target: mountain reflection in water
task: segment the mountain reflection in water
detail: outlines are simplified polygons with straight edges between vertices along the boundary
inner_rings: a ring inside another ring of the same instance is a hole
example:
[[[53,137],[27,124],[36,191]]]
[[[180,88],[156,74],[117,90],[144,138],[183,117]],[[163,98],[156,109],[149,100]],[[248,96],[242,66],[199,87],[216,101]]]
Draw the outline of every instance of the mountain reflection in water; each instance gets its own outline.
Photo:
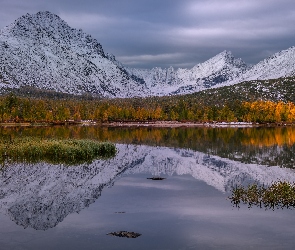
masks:
[[[113,159],[105,160],[98,160],[88,165],[73,166],[53,165],[43,163],[35,164],[17,164],[4,166],[0,174],[0,212],[6,214],[17,224],[25,228],[29,227],[39,230],[46,230],[54,227],[68,215],[83,210],[100,197],[104,188],[113,185],[118,177],[123,174],[148,173],[155,176],[166,175],[181,175],[188,174],[223,192],[227,192],[235,185],[246,185],[253,182],[262,183],[267,185],[275,181],[280,180],[295,182],[294,169],[282,168],[276,166],[260,165],[238,161],[234,156],[234,160],[215,155],[191,149],[128,144],[117,144],[118,154]],[[264,158],[270,157],[273,151],[273,145],[267,157],[267,151],[264,147]],[[209,148],[210,153],[215,151]],[[257,158],[260,154],[252,156]],[[277,150],[278,153],[284,150]]]

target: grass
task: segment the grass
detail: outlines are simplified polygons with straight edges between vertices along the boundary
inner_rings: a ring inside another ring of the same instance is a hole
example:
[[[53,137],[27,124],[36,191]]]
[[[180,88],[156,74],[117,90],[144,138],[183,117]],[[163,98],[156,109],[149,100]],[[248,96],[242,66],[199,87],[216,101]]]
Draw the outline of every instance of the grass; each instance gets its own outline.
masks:
[[[75,139],[44,139],[33,137],[26,137],[24,138],[18,138],[0,142],[0,162],[38,162],[42,161],[57,164],[64,164],[73,165],[83,163],[85,162],[90,163],[95,159],[100,158],[107,158],[115,156],[116,152],[116,148],[114,144],[107,142],[98,142],[93,140],[83,139],[79,140]]]
[[[234,206],[240,207],[240,203],[247,204],[249,208],[256,206],[261,208],[270,209],[274,210],[275,208],[279,209],[288,208],[295,208],[295,183],[291,183],[284,181],[278,181],[273,183],[268,187],[260,186],[256,184],[252,184],[247,187],[239,186],[234,187],[232,191],[232,196],[228,198],[230,199]]]

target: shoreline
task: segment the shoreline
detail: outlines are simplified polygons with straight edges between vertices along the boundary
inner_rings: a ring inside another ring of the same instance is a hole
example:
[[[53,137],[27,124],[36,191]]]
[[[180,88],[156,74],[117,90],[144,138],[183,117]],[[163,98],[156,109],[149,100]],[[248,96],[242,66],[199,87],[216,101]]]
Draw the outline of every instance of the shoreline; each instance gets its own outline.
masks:
[[[111,122],[103,123],[92,121],[88,121],[67,122],[69,121],[64,122],[48,123],[44,122],[44,123],[40,122],[32,123],[27,122],[19,123],[14,122],[0,123],[0,127],[42,127],[65,126],[90,126],[113,127],[149,127],[168,128],[189,127],[203,127],[224,128],[228,127],[232,128],[236,127],[237,128],[265,127],[295,126],[295,123],[265,123],[243,122],[188,122],[170,121],[166,121],[132,122]]]
[[[229,123],[223,122],[217,122],[211,123],[207,122],[201,123],[203,122],[188,122],[168,121],[156,121],[154,122],[121,122],[103,123],[102,126],[117,127],[157,127],[162,128],[160,127],[167,128],[188,127],[255,127],[262,126],[262,124],[257,124],[241,122],[227,122]]]

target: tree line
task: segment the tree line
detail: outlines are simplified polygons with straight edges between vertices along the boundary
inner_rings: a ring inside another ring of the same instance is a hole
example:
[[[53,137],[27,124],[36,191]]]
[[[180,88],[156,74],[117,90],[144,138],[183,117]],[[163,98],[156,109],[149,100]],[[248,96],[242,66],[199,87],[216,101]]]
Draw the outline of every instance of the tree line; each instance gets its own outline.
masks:
[[[255,101],[236,101],[219,105],[208,105],[199,102],[195,99],[187,99],[181,96],[175,97],[156,97],[140,98],[118,99],[99,99],[87,100],[65,99],[37,99],[33,98],[19,97],[13,94],[0,97],[0,122],[46,122],[50,123],[59,122],[72,121],[91,120],[104,123],[111,122],[137,122],[160,121],[199,122],[247,122],[270,123],[295,123],[295,105],[293,102],[271,101],[265,101],[261,100]]]

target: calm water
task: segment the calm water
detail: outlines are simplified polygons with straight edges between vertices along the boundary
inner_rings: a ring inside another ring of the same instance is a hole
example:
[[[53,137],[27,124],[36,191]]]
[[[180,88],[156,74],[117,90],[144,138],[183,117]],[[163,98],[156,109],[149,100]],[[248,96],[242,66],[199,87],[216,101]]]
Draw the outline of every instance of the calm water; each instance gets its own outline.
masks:
[[[54,128],[9,128],[0,130],[0,139],[5,140],[18,136],[29,136],[69,138],[89,138],[112,141],[117,144],[118,152],[115,158],[107,160],[97,160],[88,165],[71,166],[53,165],[44,163],[32,164],[20,163],[2,166],[0,176],[0,249],[155,249],[295,249],[295,221],[294,210],[288,209],[267,210],[243,206],[239,209],[233,207],[228,198],[232,186],[239,184],[246,185],[253,182],[267,185],[277,180],[284,180],[295,182],[294,162],[295,142],[295,128],[289,128],[188,128],[168,129],[140,128],[56,127]],[[118,231],[128,231],[140,233],[140,237],[134,239],[122,238],[106,234]],[[158,182],[147,178],[159,175],[167,179]]]

